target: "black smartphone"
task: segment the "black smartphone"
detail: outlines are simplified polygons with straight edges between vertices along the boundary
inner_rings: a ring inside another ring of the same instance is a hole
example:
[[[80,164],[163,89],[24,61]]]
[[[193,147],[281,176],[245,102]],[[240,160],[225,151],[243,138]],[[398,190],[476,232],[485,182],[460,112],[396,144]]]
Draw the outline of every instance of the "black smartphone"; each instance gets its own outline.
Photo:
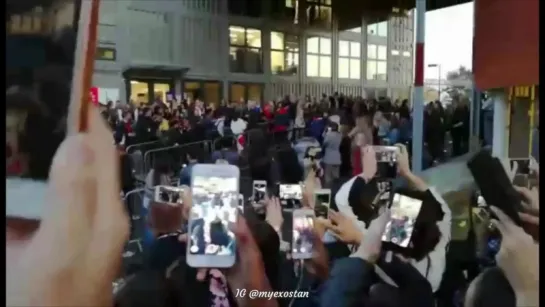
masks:
[[[53,157],[65,136],[69,119],[73,117],[67,111],[75,114],[79,112],[79,107],[74,105],[83,101],[79,95],[81,91],[82,67],[85,57],[76,55],[84,53],[86,43],[83,38],[88,29],[78,29],[80,18],[89,19],[89,2],[84,3],[80,0],[51,1],[47,0],[7,1],[6,55],[6,182],[7,188],[6,217],[40,220],[43,210],[43,202],[36,200],[45,199],[45,187]],[[32,199],[27,199],[32,194]]]
[[[329,208],[330,208],[331,196],[331,190],[329,189],[319,189],[314,192],[314,206],[315,216],[318,217],[322,217],[326,219],[328,218]]]
[[[467,163],[467,165],[485,201],[488,206],[495,206],[500,209],[519,226],[521,222],[518,212],[522,210],[521,202],[522,197],[514,188],[508,177],[502,164],[497,158],[493,158],[487,150],[482,150],[470,159]]]
[[[392,179],[396,178],[397,174],[397,156],[399,152],[399,148],[395,146],[373,146],[376,155],[377,167],[377,172],[376,177],[384,179]]]

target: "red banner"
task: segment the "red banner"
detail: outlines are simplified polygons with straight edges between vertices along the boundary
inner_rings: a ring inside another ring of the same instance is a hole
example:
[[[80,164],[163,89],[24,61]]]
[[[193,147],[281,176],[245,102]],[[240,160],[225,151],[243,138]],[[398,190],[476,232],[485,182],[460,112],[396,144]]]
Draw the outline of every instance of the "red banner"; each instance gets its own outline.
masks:
[[[92,103],[96,106],[100,105],[99,104],[99,88],[97,87],[91,87],[90,90],[90,98]]]
[[[475,35],[474,40],[473,71],[477,88],[481,90],[514,86],[526,86],[539,84],[539,43],[538,39],[539,29],[539,0],[475,0]]]

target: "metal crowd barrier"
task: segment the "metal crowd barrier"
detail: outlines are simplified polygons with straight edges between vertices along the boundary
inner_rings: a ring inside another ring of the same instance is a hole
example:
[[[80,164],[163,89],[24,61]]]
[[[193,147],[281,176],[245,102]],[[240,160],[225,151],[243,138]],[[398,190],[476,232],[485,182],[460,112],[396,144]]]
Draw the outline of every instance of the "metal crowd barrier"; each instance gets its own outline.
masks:
[[[143,154],[147,151],[155,148],[162,143],[158,140],[154,141],[139,143],[131,145],[126,148],[126,153],[130,154],[138,150],[142,152]]]
[[[187,154],[191,148],[193,152],[198,154],[197,158],[200,160],[207,161],[211,153],[211,141],[206,140],[185,144],[166,147],[150,150],[144,154],[144,172],[147,174],[154,164],[157,159],[163,159],[163,161],[173,173],[172,175],[175,176],[179,173],[183,165],[188,163],[187,158]]]
[[[130,217],[130,240],[133,240],[142,238],[144,234],[146,222],[145,219],[145,209],[144,205],[145,197],[145,188],[139,188],[128,192],[124,196],[123,201]]]
[[[225,142],[229,141],[233,144],[230,145],[235,145],[238,137],[240,135],[233,135],[229,136],[225,136],[217,138],[212,142],[212,147],[211,151],[214,152],[214,151],[222,149],[223,146],[222,146],[221,142],[225,141]]]

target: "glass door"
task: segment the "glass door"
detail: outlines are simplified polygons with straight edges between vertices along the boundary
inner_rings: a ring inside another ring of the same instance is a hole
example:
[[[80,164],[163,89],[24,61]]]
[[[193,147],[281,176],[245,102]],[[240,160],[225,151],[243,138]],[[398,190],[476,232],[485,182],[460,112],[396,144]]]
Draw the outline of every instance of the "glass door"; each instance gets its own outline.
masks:
[[[130,102],[137,106],[139,106],[142,104],[147,104],[149,100],[149,83],[147,82],[139,81],[135,80],[131,80],[130,83]]]
[[[171,87],[169,83],[154,83],[152,84],[153,90],[153,100],[156,101],[160,101],[164,103],[166,103],[168,99],[167,98],[167,94],[169,94],[170,93]]]

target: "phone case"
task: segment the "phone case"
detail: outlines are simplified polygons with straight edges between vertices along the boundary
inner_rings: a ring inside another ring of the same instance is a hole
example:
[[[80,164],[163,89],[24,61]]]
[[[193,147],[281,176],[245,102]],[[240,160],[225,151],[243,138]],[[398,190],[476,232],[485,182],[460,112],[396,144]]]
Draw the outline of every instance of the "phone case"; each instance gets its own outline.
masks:
[[[515,190],[506,173],[501,163],[497,158],[493,158],[488,151],[482,150],[468,161],[467,165],[483,197],[488,205],[496,206],[512,219],[518,225],[522,224],[517,212],[521,210],[521,195]]]

